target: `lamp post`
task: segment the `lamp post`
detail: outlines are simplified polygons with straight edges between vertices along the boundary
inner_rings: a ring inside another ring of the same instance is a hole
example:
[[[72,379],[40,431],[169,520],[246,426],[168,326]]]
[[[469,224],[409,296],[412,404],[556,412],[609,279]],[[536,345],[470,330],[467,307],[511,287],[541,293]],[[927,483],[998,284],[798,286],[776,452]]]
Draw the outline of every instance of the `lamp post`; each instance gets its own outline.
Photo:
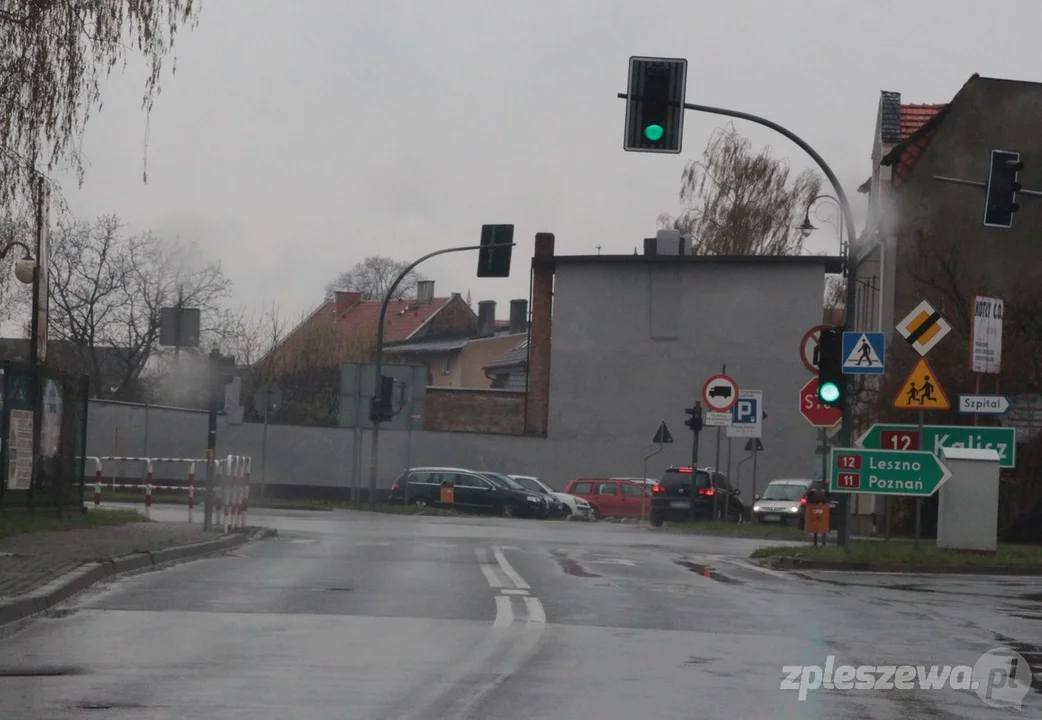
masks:
[[[835,204],[838,211],[842,214],[842,206],[837,198],[828,194],[822,194],[815,197],[809,202],[805,211],[805,217],[803,223],[797,228],[801,233],[802,237],[805,239],[818,228],[811,223],[809,216],[810,209],[821,200],[828,200]],[[842,224],[831,220],[823,220],[818,214],[816,209],[815,214],[818,219],[831,225],[836,229],[839,246],[839,256],[846,257],[847,253],[846,245],[844,241]]]

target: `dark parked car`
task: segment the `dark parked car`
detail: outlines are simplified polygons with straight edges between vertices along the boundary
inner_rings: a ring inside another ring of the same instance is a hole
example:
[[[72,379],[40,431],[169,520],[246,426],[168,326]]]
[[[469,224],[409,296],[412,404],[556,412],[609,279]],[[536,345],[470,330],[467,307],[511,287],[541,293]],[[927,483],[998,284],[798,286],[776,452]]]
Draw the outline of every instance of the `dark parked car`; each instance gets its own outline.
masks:
[[[689,467],[672,467],[665,471],[661,480],[652,490],[650,521],[653,526],[661,526],[665,521],[680,522],[695,520],[725,519],[729,521],[742,522],[745,515],[745,504],[739,499],[740,491],[732,487],[726,477],[710,468],[699,469],[695,472]]]
[[[450,507],[441,501],[442,486],[452,487],[454,497],[451,507],[464,512],[492,513],[505,516],[540,517],[546,509],[541,497],[513,488],[509,484],[480,472],[462,468],[440,467],[420,467],[405,471],[393,484],[388,502],[392,504],[405,504],[421,506]]]

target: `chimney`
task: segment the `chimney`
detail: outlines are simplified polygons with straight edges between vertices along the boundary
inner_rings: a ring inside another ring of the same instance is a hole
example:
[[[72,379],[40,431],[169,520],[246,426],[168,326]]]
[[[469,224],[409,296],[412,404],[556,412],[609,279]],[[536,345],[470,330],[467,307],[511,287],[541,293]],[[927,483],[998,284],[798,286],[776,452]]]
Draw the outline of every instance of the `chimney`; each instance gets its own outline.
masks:
[[[682,236],[679,231],[668,229],[659,229],[656,234],[656,238],[644,238],[644,251],[646,256],[692,256],[692,244],[690,239]]]
[[[529,329],[528,356],[528,396],[525,405],[525,434],[546,437],[548,429],[553,290],[554,272],[554,235],[550,233],[536,233],[532,266],[532,317]]]
[[[359,302],[361,298],[360,292],[342,291],[337,290],[334,294],[334,318],[341,318],[348,310]]]
[[[527,299],[514,299],[510,301],[509,330],[509,334],[521,334],[527,331]]]
[[[434,296],[434,280],[421,280],[417,282],[416,295],[416,300],[417,304],[429,304],[433,302]]]
[[[495,311],[496,305],[495,301],[489,300],[485,300],[478,303],[478,321],[477,334],[482,337],[493,335],[495,328]]]

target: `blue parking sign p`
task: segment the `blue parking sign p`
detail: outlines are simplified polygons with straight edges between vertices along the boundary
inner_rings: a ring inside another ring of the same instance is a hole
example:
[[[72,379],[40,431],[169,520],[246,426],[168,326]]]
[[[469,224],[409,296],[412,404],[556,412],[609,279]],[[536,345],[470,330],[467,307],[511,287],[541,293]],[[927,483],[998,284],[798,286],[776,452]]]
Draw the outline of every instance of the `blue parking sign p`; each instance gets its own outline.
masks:
[[[733,422],[739,424],[756,423],[757,419],[757,398],[740,398],[736,404],[735,403]]]

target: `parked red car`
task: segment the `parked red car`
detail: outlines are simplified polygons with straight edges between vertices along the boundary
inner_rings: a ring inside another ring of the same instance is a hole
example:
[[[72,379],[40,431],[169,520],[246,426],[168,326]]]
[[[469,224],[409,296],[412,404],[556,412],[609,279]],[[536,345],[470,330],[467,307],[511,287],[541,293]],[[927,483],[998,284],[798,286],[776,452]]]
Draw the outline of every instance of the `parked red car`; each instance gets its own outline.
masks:
[[[651,500],[650,486],[638,479],[620,478],[580,478],[569,482],[564,492],[583,498],[591,505],[597,518],[611,517],[626,518],[640,518],[642,514],[642,501],[645,515],[650,512]]]

